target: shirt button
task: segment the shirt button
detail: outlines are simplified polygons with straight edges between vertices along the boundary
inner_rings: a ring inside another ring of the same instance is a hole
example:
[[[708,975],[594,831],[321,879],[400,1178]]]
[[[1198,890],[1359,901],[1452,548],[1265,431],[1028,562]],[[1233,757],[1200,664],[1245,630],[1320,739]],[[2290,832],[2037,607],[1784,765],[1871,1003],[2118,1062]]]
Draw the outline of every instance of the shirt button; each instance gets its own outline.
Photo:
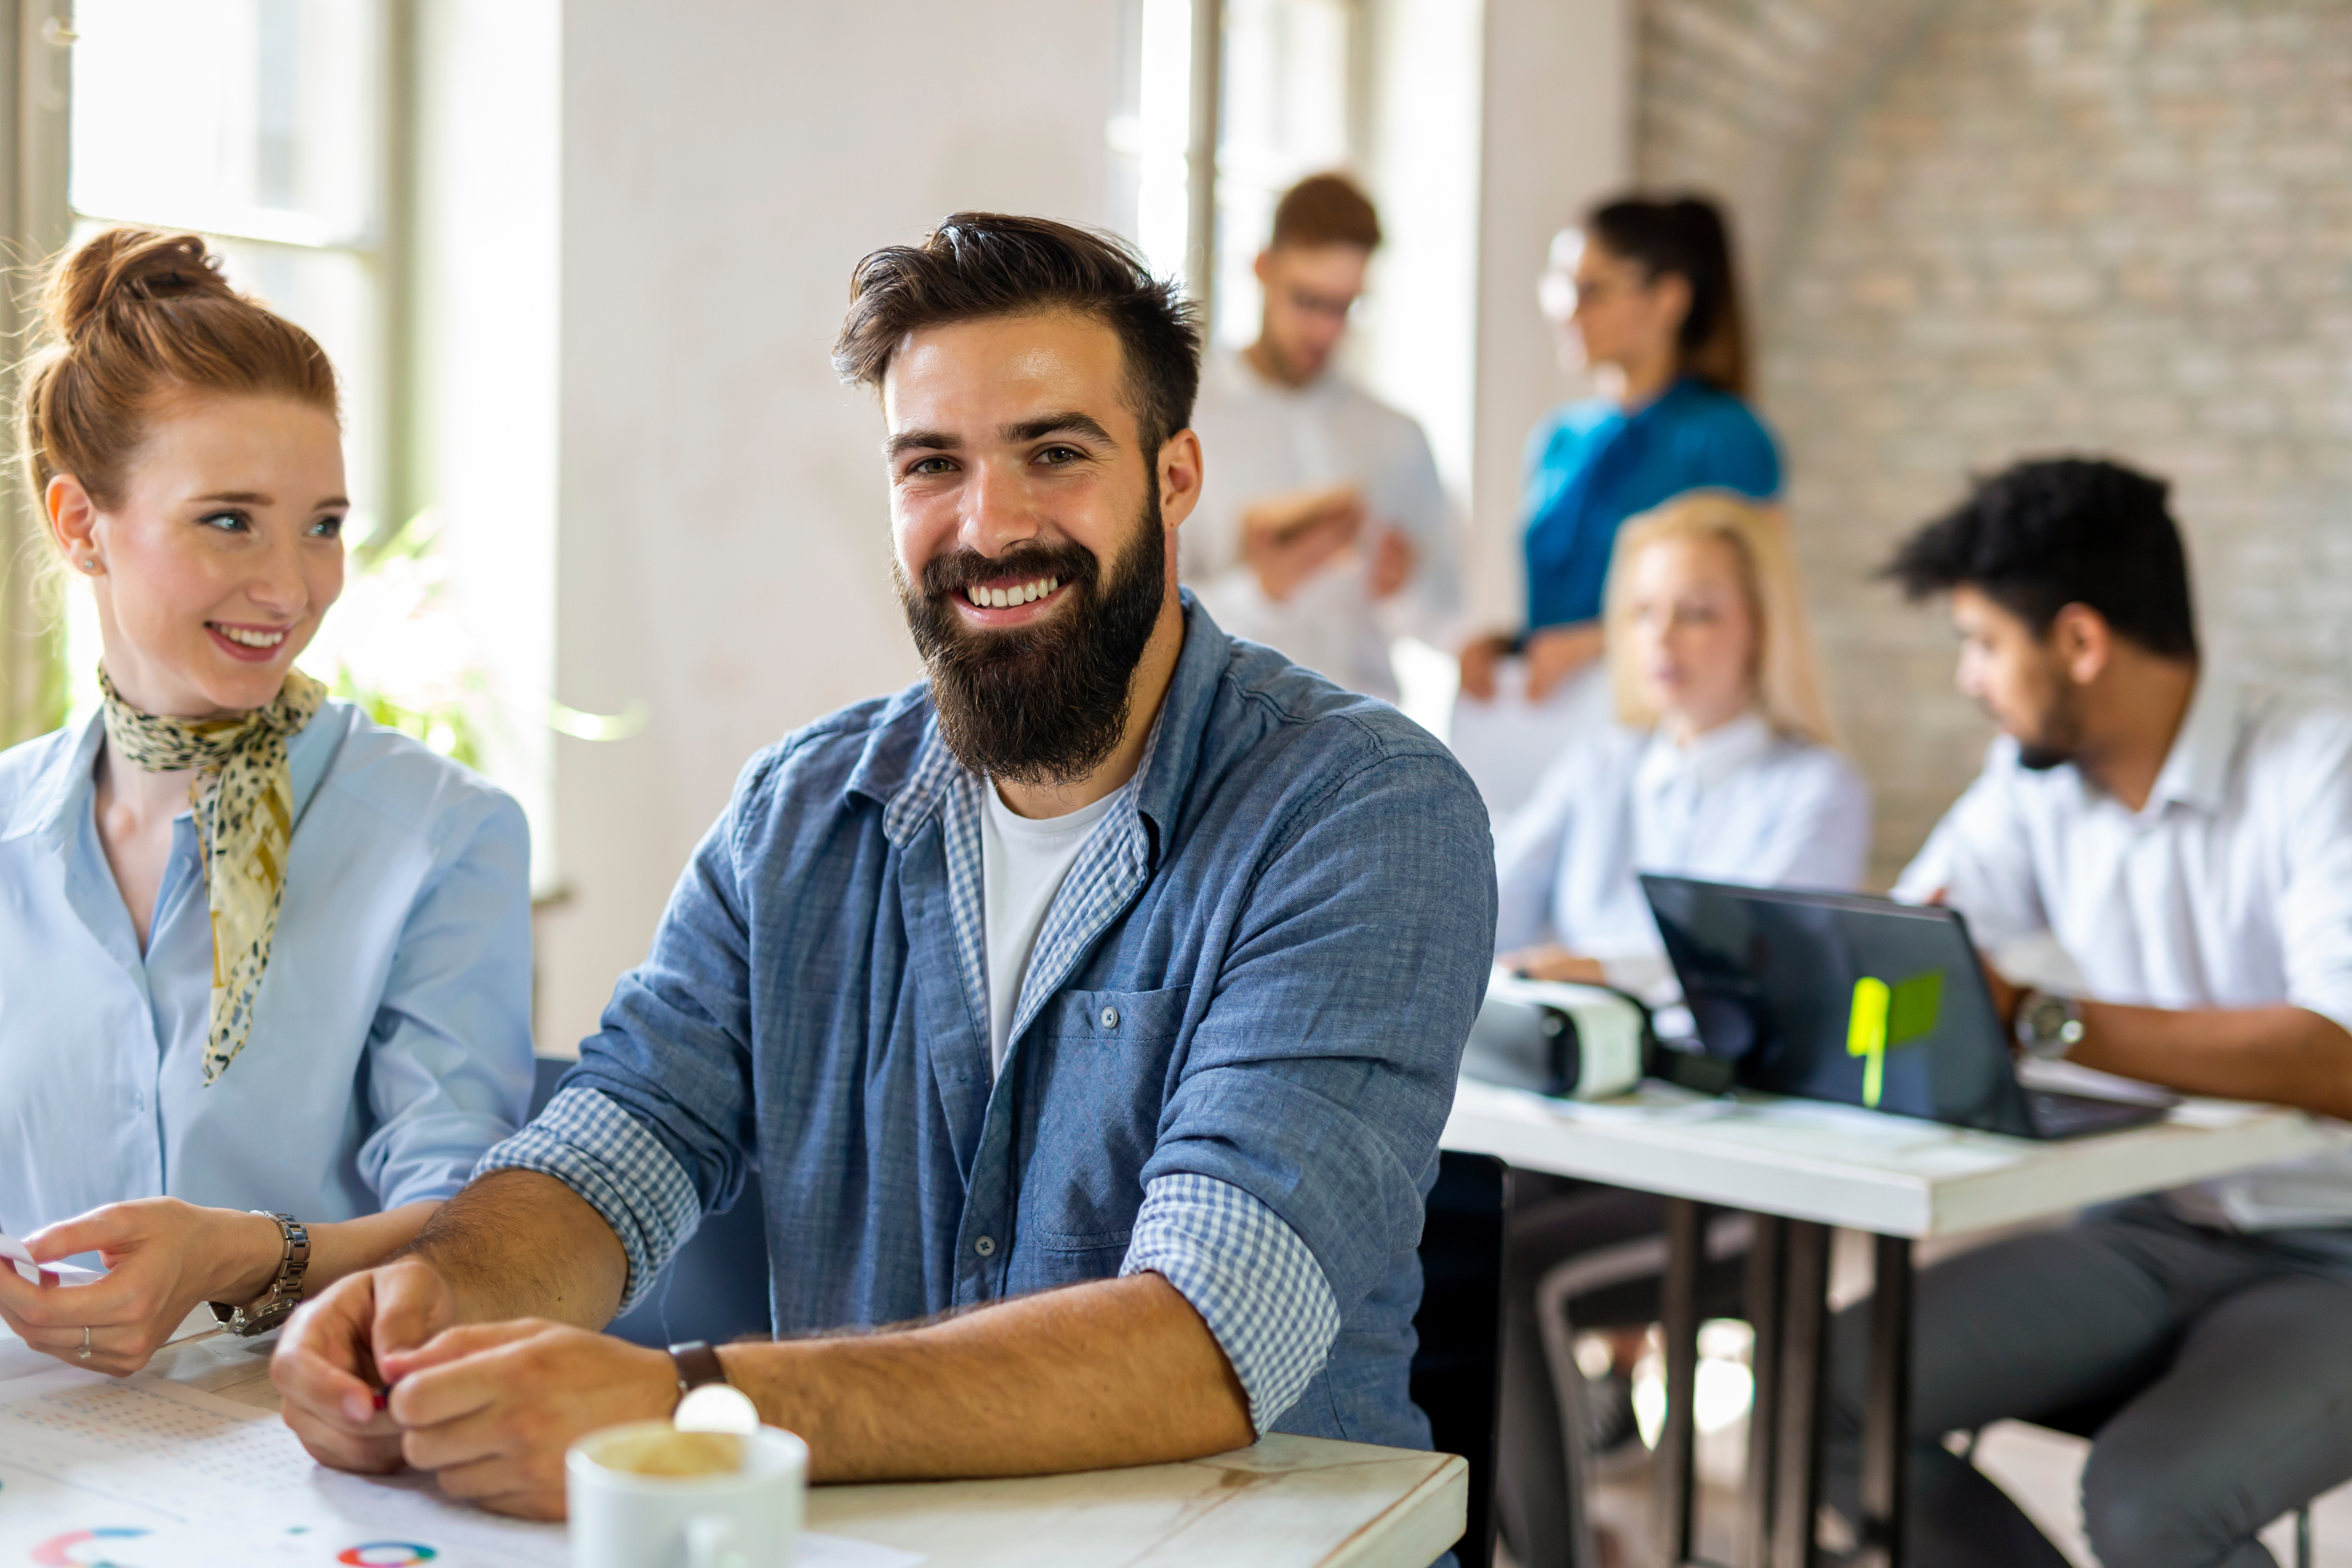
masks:
[[[996,1244],[992,1237],[982,1236],[976,1239],[974,1246],[975,1252],[982,1258],[992,1257],[996,1249]]]
[[[1100,1025],[1107,1029],[1116,1029],[1119,1023],[1119,1014],[1115,1006],[1105,1006],[1100,1013]]]

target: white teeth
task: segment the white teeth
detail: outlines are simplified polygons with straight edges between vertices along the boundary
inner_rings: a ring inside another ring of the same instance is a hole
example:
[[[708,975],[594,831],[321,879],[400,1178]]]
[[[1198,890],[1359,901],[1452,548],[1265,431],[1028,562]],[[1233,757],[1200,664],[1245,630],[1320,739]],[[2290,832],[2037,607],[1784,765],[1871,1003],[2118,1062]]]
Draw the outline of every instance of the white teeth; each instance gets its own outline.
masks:
[[[994,588],[969,585],[963,590],[968,600],[977,607],[1011,607],[1034,602],[1053,594],[1059,586],[1058,578],[1048,576],[1006,588]]]
[[[241,645],[257,648],[272,648],[282,643],[286,635],[283,631],[272,632],[254,631],[227,626],[216,626],[223,636]]]

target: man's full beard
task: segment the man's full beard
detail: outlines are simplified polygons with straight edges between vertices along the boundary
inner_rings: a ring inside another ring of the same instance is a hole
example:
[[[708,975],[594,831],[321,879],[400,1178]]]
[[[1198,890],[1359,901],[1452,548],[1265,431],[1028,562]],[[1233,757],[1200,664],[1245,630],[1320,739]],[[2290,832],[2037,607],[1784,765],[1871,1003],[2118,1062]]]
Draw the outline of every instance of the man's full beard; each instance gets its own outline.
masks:
[[[1156,491],[1148,491],[1145,505],[1105,576],[1095,554],[1076,544],[1023,543],[992,559],[963,548],[928,562],[918,591],[894,559],[893,569],[914,641],[925,662],[942,736],[958,761],[972,772],[1024,784],[1060,784],[1087,777],[1118,748],[1129,715],[1131,678],[1158,619],[1164,596],[1165,538]],[[972,582],[1057,577],[1065,603],[1038,624],[1004,629],[972,630],[951,602]]]

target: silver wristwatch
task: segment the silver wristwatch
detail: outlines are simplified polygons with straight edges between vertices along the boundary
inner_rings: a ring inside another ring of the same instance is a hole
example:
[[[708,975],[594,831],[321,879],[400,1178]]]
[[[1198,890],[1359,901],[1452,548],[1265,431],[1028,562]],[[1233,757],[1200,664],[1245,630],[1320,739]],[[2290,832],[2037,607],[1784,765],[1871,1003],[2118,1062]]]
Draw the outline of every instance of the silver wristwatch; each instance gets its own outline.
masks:
[[[2084,1029],[2077,1000],[2034,987],[2022,994],[2015,1015],[2014,1037],[2022,1053],[2032,1059],[2054,1060],[2065,1058],[2082,1040]]]
[[[274,1220],[280,1228],[283,1246],[278,1269],[267,1291],[252,1302],[235,1306],[219,1302],[208,1303],[216,1321],[233,1334],[244,1337],[258,1335],[280,1325],[302,1300],[304,1278],[310,1257],[310,1245],[306,1227],[289,1215],[263,1211],[251,1211]]]

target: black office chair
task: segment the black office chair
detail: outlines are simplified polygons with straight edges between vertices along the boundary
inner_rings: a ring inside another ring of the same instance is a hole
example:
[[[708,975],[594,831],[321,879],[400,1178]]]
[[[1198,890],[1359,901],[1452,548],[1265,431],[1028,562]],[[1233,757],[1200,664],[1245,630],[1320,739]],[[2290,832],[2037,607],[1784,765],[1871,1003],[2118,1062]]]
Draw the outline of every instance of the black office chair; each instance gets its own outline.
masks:
[[[1438,1177],[1428,1197],[1420,1255],[1424,1279],[1423,1300],[1414,1321],[1419,1342],[1410,1373],[1410,1395],[1430,1418],[1433,1448],[1463,1456],[1470,1466],[1466,1532],[1453,1548],[1463,1568],[1490,1568],[1495,1557],[1497,1523],[1495,1507],[1500,1395],[1505,1232],[1509,1178],[1508,1167],[1491,1156],[1443,1152]]]
[[[695,1339],[718,1344],[747,1335],[765,1336],[770,1332],[769,1262],[761,1192],[756,1179],[748,1181],[732,1208],[706,1216],[698,1229],[629,1311],[610,1324],[607,1331],[634,1343],[657,1348]],[[531,1114],[536,1116],[552,1096],[559,1079],[574,1064],[569,1059],[538,1058]]]

